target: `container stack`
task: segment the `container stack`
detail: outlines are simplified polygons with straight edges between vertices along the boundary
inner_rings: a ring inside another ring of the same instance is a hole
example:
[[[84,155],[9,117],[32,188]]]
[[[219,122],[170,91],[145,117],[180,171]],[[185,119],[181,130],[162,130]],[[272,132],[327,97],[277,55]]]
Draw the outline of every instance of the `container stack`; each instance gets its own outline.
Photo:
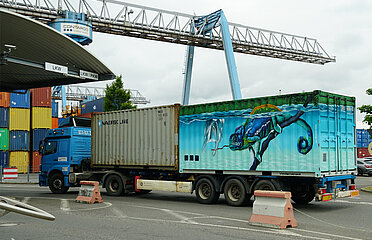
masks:
[[[103,108],[104,98],[101,98],[99,99],[87,102],[81,105],[81,117],[84,117],[91,118],[92,114],[95,113],[100,113],[104,112],[104,106]]]
[[[31,89],[31,125],[31,141],[30,148],[32,159],[30,162],[32,172],[39,172],[40,168],[41,158],[39,154],[39,147],[40,143],[44,138],[48,130],[52,128],[52,111],[51,89],[52,88],[48,87],[43,88]]]
[[[1,92],[0,93],[0,167],[4,168],[5,167],[9,167],[9,116],[10,93]]]
[[[52,102],[52,129],[57,128],[58,128],[58,101],[57,103],[54,99]]]
[[[370,135],[366,129],[356,129],[356,133],[357,149],[357,156],[358,158],[371,157],[372,155],[372,139]]]
[[[10,94],[9,113],[9,167],[18,167],[18,173],[26,173],[28,170],[29,163],[30,125],[30,95],[29,91],[20,90]]]

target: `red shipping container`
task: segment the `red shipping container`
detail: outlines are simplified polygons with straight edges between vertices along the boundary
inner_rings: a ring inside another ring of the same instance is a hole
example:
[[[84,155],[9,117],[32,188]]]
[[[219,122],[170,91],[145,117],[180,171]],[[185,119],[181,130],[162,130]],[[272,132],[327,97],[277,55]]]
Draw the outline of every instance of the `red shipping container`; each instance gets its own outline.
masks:
[[[58,128],[58,118],[52,118],[52,129],[57,128]]]
[[[0,107],[9,108],[10,104],[10,93],[6,92],[0,92]]]
[[[33,173],[40,172],[41,156],[39,153],[39,152],[34,151],[32,155],[32,163],[31,168]]]
[[[372,151],[370,153],[369,148],[357,148],[357,158],[371,157],[372,155],[371,153]]]
[[[86,113],[82,115],[79,116],[79,117],[92,118],[93,113],[91,111],[90,113]],[[99,112],[93,112],[96,113],[101,113]]]
[[[51,87],[44,87],[46,88],[41,88],[31,89],[31,106],[40,107],[51,107]]]

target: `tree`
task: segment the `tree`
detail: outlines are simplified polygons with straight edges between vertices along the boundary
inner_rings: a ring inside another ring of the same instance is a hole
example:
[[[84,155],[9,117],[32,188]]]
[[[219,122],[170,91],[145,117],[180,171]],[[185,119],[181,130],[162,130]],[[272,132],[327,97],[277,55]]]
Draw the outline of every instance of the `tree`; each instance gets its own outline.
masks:
[[[371,135],[372,129],[372,106],[370,105],[363,105],[360,107],[358,107],[361,113],[365,113],[367,115],[364,118],[363,122],[367,123],[370,127],[369,131]],[[372,88],[368,89],[366,91],[367,96],[368,95],[372,95]]]
[[[130,90],[125,90],[123,84],[122,80],[122,76],[119,76],[114,82],[109,85],[109,84],[106,85],[104,101],[104,109],[107,113],[107,111],[112,111],[130,109],[134,109],[137,107],[131,103],[130,99],[131,95],[130,94]]]

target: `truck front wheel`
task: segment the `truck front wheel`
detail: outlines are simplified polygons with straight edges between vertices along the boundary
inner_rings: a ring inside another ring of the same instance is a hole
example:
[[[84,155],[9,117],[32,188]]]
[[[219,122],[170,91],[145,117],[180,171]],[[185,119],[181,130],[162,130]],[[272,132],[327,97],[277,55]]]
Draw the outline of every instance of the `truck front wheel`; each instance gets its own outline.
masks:
[[[109,175],[106,181],[106,190],[109,196],[119,196],[123,194],[124,190],[124,185],[122,180],[121,177],[115,174]]]
[[[55,173],[57,174],[53,174],[49,179],[49,187],[52,192],[58,194],[62,194],[67,192],[69,188],[70,187],[65,186],[64,181],[64,176],[60,173]]]
[[[215,187],[213,183],[207,178],[201,178],[197,183],[195,189],[197,199],[199,203],[205,204],[209,204],[216,203],[219,198],[219,194],[220,195],[215,189]]]

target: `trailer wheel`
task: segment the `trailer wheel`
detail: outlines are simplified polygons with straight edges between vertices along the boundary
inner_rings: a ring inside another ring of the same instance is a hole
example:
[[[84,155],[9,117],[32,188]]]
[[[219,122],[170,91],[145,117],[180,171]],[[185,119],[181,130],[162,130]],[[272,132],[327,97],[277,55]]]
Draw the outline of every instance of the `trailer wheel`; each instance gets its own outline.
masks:
[[[315,192],[313,186],[309,185],[303,185],[291,191],[292,195],[292,200],[297,204],[307,204],[313,200],[315,196]]]
[[[201,178],[197,183],[195,189],[197,199],[199,203],[205,204],[209,204],[216,203],[219,198],[220,193],[219,195],[215,189],[215,187],[214,185],[210,180],[206,178]]]
[[[49,182],[49,188],[53,193],[58,194],[62,194],[67,192],[69,188],[70,187],[65,186],[64,181],[64,176],[60,173],[56,173],[51,176],[50,175]]]
[[[277,191],[281,189],[279,189],[269,180],[263,179],[265,180],[261,180],[257,182],[254,188],[254,192],[256,190],[262,190],[273,191]]]
[[[108,176],[106,182],[106,190],[109,196],[121,196],[124,191],[124,186],[121,177],[115,174],[111,174],[113,175]]]
[[[228,205],[233,206],[241,206],[245,204],[250,198],[250,194],[247,194],[244,184],[239,180],[237,179],[231,179],[226,182],[226,183],[224,187],[224,195]]]

